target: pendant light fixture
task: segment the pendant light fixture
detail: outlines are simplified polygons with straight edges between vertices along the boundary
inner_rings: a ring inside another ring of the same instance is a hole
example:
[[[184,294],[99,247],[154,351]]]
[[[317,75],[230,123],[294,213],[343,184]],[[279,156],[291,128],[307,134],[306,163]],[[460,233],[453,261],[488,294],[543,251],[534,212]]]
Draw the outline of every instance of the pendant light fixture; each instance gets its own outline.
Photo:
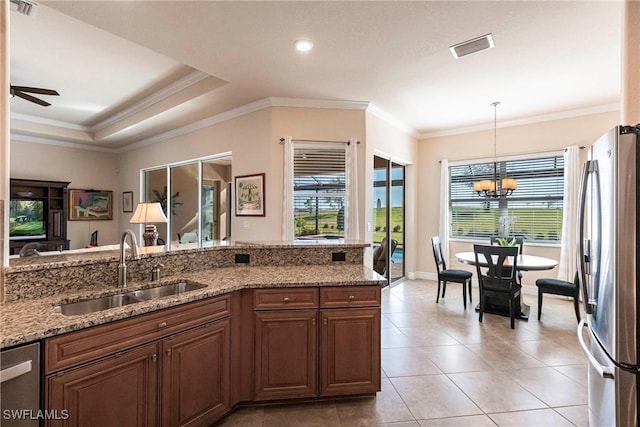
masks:
[[[510,196],[517,187],[517,182],[515,179],[505,177],[499,182],[497,170],[497,107],[501,102],[494,102],[490,104],[494,109],[494,152],[493,175],[493,180],[482,180],[474,183],[474,191],[476,191],[479,196],[492,199],[496,199]]]

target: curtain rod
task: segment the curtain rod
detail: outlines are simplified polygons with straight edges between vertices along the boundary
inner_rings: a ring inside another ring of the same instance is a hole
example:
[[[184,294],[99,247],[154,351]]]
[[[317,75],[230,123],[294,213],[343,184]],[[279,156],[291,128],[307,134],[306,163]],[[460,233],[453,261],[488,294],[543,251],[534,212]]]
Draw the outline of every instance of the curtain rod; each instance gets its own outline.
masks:
[[[304,142],[325,143],[338,143],[343,144],[350,145],[350,141],[336,141],[320,140],[316,140],[296,139],[292,139],[292,141],[300,142]],[[285,138],[280,138],[280,140],[279,140],[281,144],[285,142]],[[355,142],[360,145],[360,143],[359,139]]]

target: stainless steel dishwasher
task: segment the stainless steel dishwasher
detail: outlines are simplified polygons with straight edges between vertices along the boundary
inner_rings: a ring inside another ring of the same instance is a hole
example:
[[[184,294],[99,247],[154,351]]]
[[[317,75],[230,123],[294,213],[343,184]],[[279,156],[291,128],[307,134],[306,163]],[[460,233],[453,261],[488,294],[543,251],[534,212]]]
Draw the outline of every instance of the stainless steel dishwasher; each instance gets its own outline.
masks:
[[[0,424],[4,427],[24,427],[38,426],[40,421],[39,413],[40,391],[40,343],[36,343],[1,351],[0,356]]]

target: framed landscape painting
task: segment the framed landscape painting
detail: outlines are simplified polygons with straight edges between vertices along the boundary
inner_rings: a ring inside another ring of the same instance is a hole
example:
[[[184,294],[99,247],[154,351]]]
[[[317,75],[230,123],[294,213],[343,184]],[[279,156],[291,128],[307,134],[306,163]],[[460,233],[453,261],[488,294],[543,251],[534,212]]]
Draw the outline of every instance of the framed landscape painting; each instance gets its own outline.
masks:
[[[69,220],[112,220],[112,199],[113,191],[108,191],[86,190],[71,189],[69,192]]]
[[[236,216],[265,216],[265,173],[260,174],[240,176],[235,177],[235,206]]]

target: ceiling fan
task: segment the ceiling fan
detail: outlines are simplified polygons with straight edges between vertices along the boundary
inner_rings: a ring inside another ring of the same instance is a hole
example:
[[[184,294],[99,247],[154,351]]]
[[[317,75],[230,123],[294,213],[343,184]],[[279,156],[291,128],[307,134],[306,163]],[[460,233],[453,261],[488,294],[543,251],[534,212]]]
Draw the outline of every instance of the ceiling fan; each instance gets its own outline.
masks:
[[[10,95],[19,97],[28,101],[38,104],[42,106],[48,106],[52,104],[27,93],[32,93],[42,95],[48,95],[59,96],[58,92],[54,90],[48,89],[31,87],[19,86],[10,85]]]

